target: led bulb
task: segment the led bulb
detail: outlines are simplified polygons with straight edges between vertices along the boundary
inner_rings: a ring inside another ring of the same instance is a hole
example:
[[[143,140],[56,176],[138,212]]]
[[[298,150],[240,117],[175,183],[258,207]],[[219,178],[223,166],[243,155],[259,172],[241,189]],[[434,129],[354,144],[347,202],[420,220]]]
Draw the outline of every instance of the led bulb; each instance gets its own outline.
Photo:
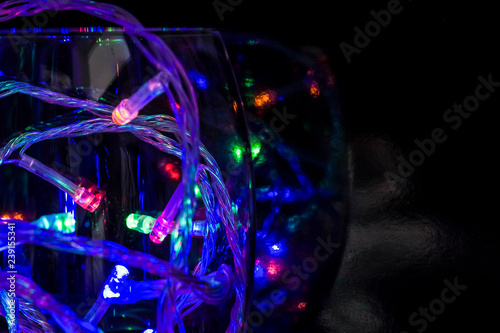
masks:
[[[112,113],[112,118],[113,122],[119,125],[123,125],[128,123],[138,116],[138,112],[142,109],[154,99],[164,92],[163,83],[165,80],[165,76],[163,73],[159,73],[154,77],[146,82],[142,87],[128,99],[122,100]]]
[[[120,293],[124,286],[124,283],[129,276],[129,272],[127,268],[121,265],[116,265],[112,273],[105,284],[102,293],[104,299],[116,298],[120,297]]]
[[[158,244],[162,242],[166,236],[172,232],[175,225],[174,219],[179,209],[179,207],[183,197],[183,186],[182,181],[176,189],[173,194],[164,210],[156,220],[150,234],[150,238],[153,242]]]
[[[127,107],[126,105],[128,101],[128,99],[124,99],[118,104],[120,105],[116,106],[112,113],[112,118],[113,122],[119,125],[123,125],[128,123],[132,120],[137,117],[139,110],[130,111]]]
[[[125,287],[126,281],[129,275],[129,272],[127,268],[121,265],[116,265],[111,273],[105,283],[102,291],[97,299],[94,303],[91,308],[85,316],[84,320],[94,325],[97,325],[109,307],[109,305],[113,303],[113,299],[120,297],[122,291]]]
[[[129,273],[128,269],[124,266],[120,265],[116,265],[115,268],[115,273],[114,271],[115,277],[112,278],[115,279],[116,279],[122,282],[128,278]]]
[[[149,234],[150,238],[154,243],[158,244],[162,243],[166,236],[172,232],[174,227],[174,220],[167,220],[161,216],[156,219],[156,220],[153,228],[151,233]]]
[[[131,214],[127,217],[126,221],[127,227],[130,229],[135,230],[142,233],[147,234],[151,233],[154,224],[156,219],[150,216],[146,215],[135,214]]]
[[[74,218],[70,214],[64,213],[60,213],[58,214],[54,214],[46,215],[41,217],[37,220],[31,223],[35,225],[40,228],[45,229],[52,230],[64,233],[74,233],[76,229],[76,222]]]
[[[157,219],[147,215],[135,214],[130,214],[126,220],[126,224],[129,229],[134,230],[140,232],[144,234],[150,234]],[[205,220],[197,220],[193,221],[192,228],[192,237],[204,237],[205,231]],[[172,222],[171,224],[167,224],[166,228],[162,229],[162,235],[166,236],[172,232],[174,223]]]
[[[101,199],[85,189],[86,188],[79,187],[75,195],[71,195],[76,204],[80,205],[83,208],[91,212],[93,212],[97,209],[100,204]]]
[[[76,177],[77,181],[75,183],[79,185],[77,186],[83,187],[90,193],[100,200],[105,196],[106,192],[106,191],[100,188],[94,183],[83,177]]]
[[[94,212],[100,204],[101,196],[95,196],[86,189],[75,184],[54,170],[48,167],[35,159],[24,154],[18,164],[21,167],[29,171],[59,188],[61,190],[69,194],[77,204],[91,212]]]

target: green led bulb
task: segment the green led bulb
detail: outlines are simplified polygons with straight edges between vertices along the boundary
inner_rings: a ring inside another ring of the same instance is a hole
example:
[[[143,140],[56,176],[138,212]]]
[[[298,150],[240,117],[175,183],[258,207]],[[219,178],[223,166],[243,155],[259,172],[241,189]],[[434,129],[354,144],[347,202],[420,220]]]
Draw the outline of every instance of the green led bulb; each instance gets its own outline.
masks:
[[[151,233],[154,224],[156,220],[156,219],[150,216],[146,215],[135,214],[131,214],[127,217],[126,221],[127,227],[130,229],[135,230],[142,233],[147,234]]]

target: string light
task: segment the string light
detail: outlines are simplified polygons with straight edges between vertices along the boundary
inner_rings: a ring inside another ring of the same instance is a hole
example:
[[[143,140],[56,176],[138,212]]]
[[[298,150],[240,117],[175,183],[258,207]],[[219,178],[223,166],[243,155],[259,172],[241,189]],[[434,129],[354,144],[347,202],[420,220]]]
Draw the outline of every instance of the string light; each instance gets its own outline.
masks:
[[[213,212],[215,208],[210,203],[213,199],[208,198],[215,194],[219,198],[218,201],[221,205],[222,221],[230,242],[231,249],[235,249],[233,253],[235,260],[235,268],[242,264],[242,256],[241,251],[236,245],[238,237],[232,224],[234,204],[231,203],[226,190],[222,185],[220,171],[200,164],[200,192],[205,206],[210,208],[206,216],[212,216],[210,220],[210,230],[220,230],[213,225],[218,223]],[[26,149],[32,144],[47,138],[64,137],[65,133],[62,129],[57,127],[48,129],[43,132],[27,132],[12,140],[0,150],[0,156],[6,163],[10,154],[17,149],[22,148],[21,152]],[[86,135],[100,131],[112,131],[127,125],[120,126],[116,125],[109,127],[110,121],[94,119],[87,122],[83,121],[78,124],[79,131],[72,130],[71,135]],[[144,131],[140,125],[135,125],[126,128],[136,133],[138,137],[157,146],[161,150],[178,156],[178,144],[173,141],[169,141],[166,137],[157,136],[153,141],[140,134]],[[169,119],[165,121],[154,118],[141,118],[139,123],[161,129],[168,129],[174,132],[179,131]],[[201,263],[199,272],[206,271],[208,263],[213,257],[211,253],[209,244],[213,244],[216,233],[211,233],[204,246]],[[235,286],[240,300],[234,305],[241,309],[244,289],[242,282],[245,278],[237,277]],[[207,220],[205,224],[193,222],[192,236],[198,236],[197,231],[207,230]],[[175,307],[179,313],[185,306],[191,306],[190,310],[196,308],[201,302],[191,303],[184,302]],[[202,150],[203,155],[209,165],[216,165],[208,151]],[[207,172],[213,177],[214,185],[213,189],[205,174]],[[179,193],[171,199],[172,203],[178,201],[183,196]],[[52,178],[63,179],[66,184],[67,180],[56,172]],[[95,253],[88,249],[80,254],[88,255]],[[46,240],[43,244],[55,244],[52,236],[50,241]],[[74,240],[71,244],[77,244],[88,241],[83,241]],[[70,182],[69,187],[77,185]],[[242,272],[245,268],[240,268],[238,273]],[[102,252],[102,245],[97,252]],[[126,262],[131,263],[134,259],[130,259]],[[148,266],[140,266],[144,269]],[[237,329],[237,325],[231,330]],[[169,212],[168,208],[165,213]]]
[[[222,174],[214,159],[200,142],[197,100],[194,89],[182,65],[161,38],[143,27],[138,20],[129,13],[114,5],[76,0],[69,0],[62,4],[50,1],[42,5],[36,0],[19,1],[9,0],[0,4],[0,22],[19,16],[31,16],[45,9],[76,10],[107,19],[123,28],[137,47],[158,70],[158,74],[143,85],[136,93],[120,102],[117,107],[88,100],[83,100],[14,80],[0,82],[0,98],[16,93],[25,94],[50,104],[80,109],[58,119],[59,127],[30,127],[0,148],[0,164],[14,163],[51,183],[72,197],[75,202],[92,213],[96,211],[105,192],[95,186],[87,187],[81,183],[77,183],[24,153],[30,146],[40,141],[81,136],[97,133],[128,132],[164,152],[182,159],[182,181],[160,216],[156,220],[149,237],[158,241],[171,232],[171,262],[158,259],[145,253],[129,250],[118,244],[59,232],[71,229],[64,224],[44,220],[16,225],[16,244],[30,243],[65,252],[97,257],[120,263],[111,273],[100,295],[101,299],[83,320],[27,278],[20,275],[16,277],[18,296],[49,312],[64,332],[99,332],[95,325],[106,311],[106,304],[131,301],[124,298],[127,294],[142,295],[136,299],[158,298],[157,323],[158,333],[170,332],[175,324],[179,333],[185,332],[182,317],[203,303],[218,304],[229,299],[234,290],[236,295],[227,332],[237,332],[241,330],[245,316],[247,276],[244,253],[241,247],[240,230],[233,214],[233,203],[222,179]],[[215,272],[207,274],[208,268],[216,262],[215,243],[221,231],[226,233],[227,248],[232,252],[234,266],[219,264]],[[138,112],[161,93],[167,96],[175,118],[164,115],[140,116]],[[187,257],[190,250],[190,238],[198,235],[205,237],[201,258],[192,275],[188,274]],[[127,281],[123,264],[165,278],[155,283]],[[197,181],[206,211],[206,219],[192,222],[198,200],[194,191]],[[22,331],[40,319],[30,316],[27,322],[19,321]],[[1,219],[0,234],[8,234],[7,223],[11,219]],[[5,288],[6,274],[0,271],[0,288]],[[201,90],[206,83],[201,76],[194,81]],[[152,221],[143,219],[140,229],[145,231]],[[3,236],[0,242],[0,252],[8,248]],[[8,159],[18,149],[20,159]],[[151,293],[139,293],[139,287],[143,287]],[[179,141],[172,139],[164,132],[173,134]],[[198,164],[200,154],[206,164]],[[39,229],[46,226],[53,230]]]

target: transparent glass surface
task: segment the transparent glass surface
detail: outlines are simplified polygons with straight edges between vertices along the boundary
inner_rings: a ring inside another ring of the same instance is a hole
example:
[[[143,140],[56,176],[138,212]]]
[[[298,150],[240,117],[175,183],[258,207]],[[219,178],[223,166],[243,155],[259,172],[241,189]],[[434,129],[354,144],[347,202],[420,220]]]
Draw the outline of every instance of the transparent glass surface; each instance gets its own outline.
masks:
[[[160,244],[154,244],[147,235],[128,228],[126,222],[129,214],[140,214],[157,217],[164,208],[181,180],[181,159],[165,153],[127,133],[99,133],[68,139],[47,140],[33,145],[25,153],[65,175],[97,185],[103,194],[101,203],[93,214],[76,205],[72,198],[46,181],[13,164],[0,165],[0,216],[30,221],[55,213],[68,213],[76,219],[75,235],[116,242],[127,248],[151,254],[161,259],[169,260],[169,236]],[[0,32],[0,83],[9,80],[20,81],[78,98],[115,106],[131,95],[158,72],[120,28],[87,27],[83,28],[48,30],[40,29],[28,36],[9,31]],[[249,283],[246,302],[250,304],[254,257],[253,195],[250,146],[239,93],[222,39],[216,31],[204,30],[151,29],[164,39],[183,65],[194,86],[198,100],[201,141],[212,155],[219,166],[232,202],[236,221],[241,228],[240,243],[244,254]],[[98,297],[108,276],[116,264],[99,258],[61,252],[34,245],[23,245],[16,249],[18,270],[31,278],[42,288],[83,318]],[[50,104],[24,94],[14,94],[0,98],[0,138],[2,146],[18,133],[25,131],[31,126],[55,126],[74,109]],[[139,332],[156,327],[156,300],[146,300],[131,304],[110,305],[98,326],[105,332]],[[230,312],[235,300],[234,296],[221,305],[202,305],[184,318],[186,332],[223,332],[229,324]],[[232,255],[225,238],[221,236],[216,247],[217,260],[208,271],[215,271],[222,262],[234,266]],[[141,115],[166,114],[173,115],[166,97],[161,95],[141,111]],[[193,237],[190,255],[190,270],[199,262],[204,237]],[[138,269],[130,268],[129,280],[148,281],[159,278]],[[59,332],[58,324],[45,312],[49,323]]]
[[[345,213],[347,188],[344,131],[338,99],[336,78],[330,68],[330,60],[321,49],[314,47],[293,47],[265,36],[224,32],[223,36],[234,68],[245,107],[251,142],[255,184],[256,228],[256,259],[254,273],[253,299],[248,324],[253,332],[274,332],[303,333],[323,331],[318,325],[321,312],[326,308],[341,261],[346,221]]]

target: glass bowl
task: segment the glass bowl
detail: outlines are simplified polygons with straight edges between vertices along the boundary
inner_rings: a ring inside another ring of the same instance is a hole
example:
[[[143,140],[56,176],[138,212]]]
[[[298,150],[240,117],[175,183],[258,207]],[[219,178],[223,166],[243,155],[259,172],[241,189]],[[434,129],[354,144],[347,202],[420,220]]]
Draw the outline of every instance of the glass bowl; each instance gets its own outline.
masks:
[[[166,153],[128,133],[99,132],[91,135],[51,139],[33,144],[25,153],[75,182],[97,190],[102,199],[93,213],[78,206],[72,197],[52,184],[14,164],[0,165],[0,218],[17,223],[40,222],[45,217],[63,213],[75,220],[73,235],[114,242],[128,249],[142,252],[166,261],[170,260],[170,237],[159,244],[153,243],[148,235],[128,227],[145,226],[160,214],[171,198],[181,179],[181,160],[176,156]],[[81,27],[58,29],[36,29],[27,31],[6,30],[0,31],[0,100],[1,115],[0,138],[2,147],[17,135],[31,131],[42,130],[89,119],[93,116],[83,110],[57,105],[23,93],[5,94],[6,84],[19,82],[82,100],[97,102],[114,107],[134,93],[157,73],[156,69],[143,55],[134,41],[121,28]],[[229,196],[243,256],[243,266],[247,274],[243,322],[247,320],[252,293],[255,236],[251,152],[242,103],[223,41],[218,32],[205,29],[177,29],[156,28],[148,30],[160,36],[173,51],[185,69],[194,88],[199,107],[200,140],[216,162],[223,177],[223,182]],[[16,269],[19,274],[31,279],[57,301],[66,305],[82,319],[87,314],[102,293],[103,285],[117,263],[94,256],[71,253],[34,244],[16,245]],[[140,332],[157,326],[156,310],[157,299],[147,299],[131,304],[111,304],[97,325],[105,332]],[[184,317],[185,332],[223,332],[228,326],[235,299],[234,295],[219,305],[202,304]],[[213,258],[206,273],[216,272],[222,263],[234,268],[233,255],[224,232],[219,232],[210,250]],[[174,115],[165,96],[158,96],[139,113],[144,116],[159,114]],[[207,238],[203,231],[193,237],[189,257],[189,269],[191,274],[200,258]],[[158,276],[130,266],[128,279],[136,282],[157,280]],[[51,313],[42,309],[41,313],[53,328],[60,330]],[[3,270],[8,271],[8,255],[3,251]],[[218,217],[198,216],[199,221]],[[199,207],[203,207],[203,201],[198,194]]]

